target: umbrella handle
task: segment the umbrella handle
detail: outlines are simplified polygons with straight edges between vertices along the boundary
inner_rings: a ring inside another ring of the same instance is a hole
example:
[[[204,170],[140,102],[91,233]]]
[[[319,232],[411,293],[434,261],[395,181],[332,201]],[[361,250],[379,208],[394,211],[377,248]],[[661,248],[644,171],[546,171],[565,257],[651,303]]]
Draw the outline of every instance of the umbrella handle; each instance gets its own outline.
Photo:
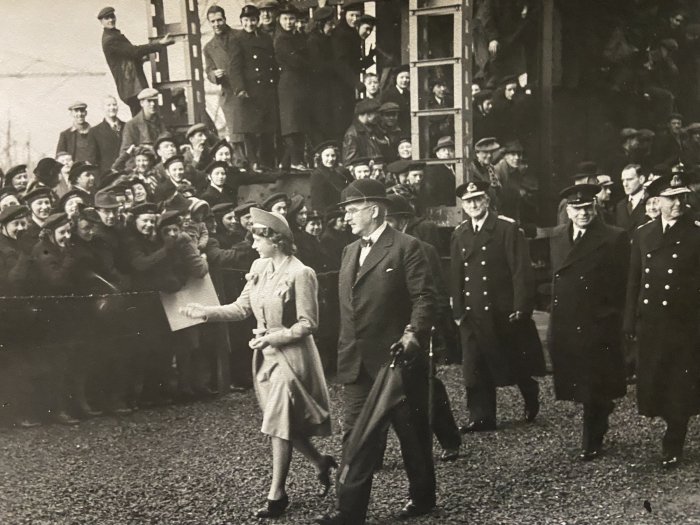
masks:
[[[429,359],[428,366],[428,417],[430,426],[432,429],[434,416],[433,409],[434,387],[434,359],[433,342],[436,331],[435,327],[433,325],[431,328],[429,342],[429,351],[428,355]]]

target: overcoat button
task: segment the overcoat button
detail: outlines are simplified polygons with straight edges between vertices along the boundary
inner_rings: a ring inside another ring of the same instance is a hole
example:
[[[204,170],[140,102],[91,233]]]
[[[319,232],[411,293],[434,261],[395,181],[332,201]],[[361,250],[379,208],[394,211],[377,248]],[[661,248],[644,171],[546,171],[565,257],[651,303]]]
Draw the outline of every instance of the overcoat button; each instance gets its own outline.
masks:
[[[648,304],[649,300],[648,302],[648,299],[644,299],[643,302],[644,304]]]
[[[662,305],[665,306],[669,305],[668,304],[668,303],[665,299],[663,302],[662,300]]]
[[[673,269],[668,269],[668,273],[671,274],[673,273]]]

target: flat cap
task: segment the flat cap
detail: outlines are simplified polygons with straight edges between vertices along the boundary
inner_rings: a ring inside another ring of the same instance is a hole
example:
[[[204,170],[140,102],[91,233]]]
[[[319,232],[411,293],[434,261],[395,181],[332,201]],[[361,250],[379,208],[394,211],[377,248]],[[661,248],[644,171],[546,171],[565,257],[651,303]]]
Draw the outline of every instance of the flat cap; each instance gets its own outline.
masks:
[[[495,137],[485,137],[476,142],[475,147],[475,151],[488,152],[492,152],[498,150],[500,147],[500,145]]]
[[[160,134],[159,135],[156,140],[154,145],[154,149],[157,150],[161,144],[165,142],[169,142],[173,144],[174,145],[176,145],[176,140],[174,136],[170,133],[168,132],[164,132]]]
[[[288,215],[292,215],[299,212],[303,207],[305,203],[305,197],[299,194],[295,194],[291,196],[289,203]]]
[[[107,6],[103,8],[98,12],[97,19],[101,19],[115,12],[115,8]]]
[[[686,133],[699,133],[700,131],[700,123],[696,122],[693,122],[686,127],[685,130]]]
[[[408,168],[412,161],[411,159],[400,159],[389,163],[386,167],[386,171],[390,173],[397,174],[401,174],[407,172]]]
[[[8,206],[0,212],[0,224],[4,224],[22,217],[26,217],[30,212],[26,206],[22,205],[13,205]]]
[[[361,179],[354,181],[345,188],[341,193],[341,201],[337,206],[344,206],[356,202],[377,201],[387,203],[386,188],[381,182],[371,179]]]
[[[439,149],[446,148],[455,148],[455,144],[453,138],[450,136],[444,136],[439,138],[434,148],[433,149],[433,153],[437,152]]]
[[[361,114],[374,113],[378,112],[380,107],[380,103],[375,99],[363,99],[356,104],[354,112],[356,116]]]
[[[144,202],[134,206],[130,209],[130,213],[135,217],[145,214],[157,214],[157,205],[153,203],[148,202]]]
[[[87,109],[87,104],[83,102],[77,101],[71,104],[68,108],[70,110],[83,109]]]
[[[172,225],[180,225],[181,221],[181,211],[172,209],[164,211],[158,218],[157,223],[157,228],[160,229]]]
[[[42,226],[42,228],[50,230],[54,230],[70,222],[70,218],[67,214],[63,212],[59,212],[50,215],[46,220]]]
[[[601,186],[597,184],[580,184],[569,186],[560,192],[560,198],[565,199],[568,205],[575,207],[585,206],[595,202],[596,195],[602,190]]]
[[[474,103],[478,105],[482,103],[486,100],[491,100],[493,97],[493,93],[491,90],[487,89],[483,89],[474,95],[473,98]]]
[[[627,140],[627,139],[639,137],[639,132],[637,129],[631,128],[623,128],[620,132],[620,136],[623,140]]]
[[[369,157],[356,157],[347,163],[348,167],[366,166],[370,166],[372,159]]]
[[[325,21],[330,19],[335,16],[335,11],[333,7],[326,5],[315,10],[312,17],[313,21]]]
[[[142,90],[138,93],[137,98],[139,100],[145,100],[149,99],[156,98],[158,97],[160,93],[157,89],[149,87]]]
[[[289,206],[290,200],[286,193],[280,192],[275,192],[266,198],[262,203],[262,208],[267,209],[267,210],[271,209],[274,204],[280,201],[285,201]]]
[[[524,153],[524,148],[518,139],[507,142],[504,147],[504,153]]]
[[[202,132],[206,134],[207,130],[207,128],[205,124],[201,123],[197,123],[190,127],[188,129],[185,136],[188,139],[193,135],[198,132]]]
[[[276,0],[258,0],[260,1],[256,2],[258,9],[276,9],[280,7],[279,2]]]
[[[466,200],[480,196],[485,195],[491,184],[487,181],[468,181],[456,187],[456,196],[462,200]]]
[[[286,219],[281,215],[276,213],[270,212],[254,207],[250,209],[251,218],[254,226],[268,228],[274,232],[284,236],[289,240],[293,240],[293,235]]]
[[[411,160],[407,165],[406,171],[410,172],[413,171],[422,171],[426,168],[426,163],[421,161],[415,161]]]
[[[95,194],[94,201],[94,205],[96,208],[107,209],[115,209],[121,206],[120,202],[117,200],[116,196],[113,192],[105,190],[100,190]]]
[[[605,174],[601,175],[597,175],[596,179],[599,186],[604,187],[612,186],[614,183],[609,175],[603,175]]]
[[[376,24],[376,19],[375,17],[368,14],[364,14],[358,18],[356,22],[356,27],[360,28],[359,27],[364,24],[375,26]]]
[[[384,102],[379,108],[379,112],[382,113],[390,113],[394,112],[398,113],[400,110],[400,108],[398,104],[394,102]]]

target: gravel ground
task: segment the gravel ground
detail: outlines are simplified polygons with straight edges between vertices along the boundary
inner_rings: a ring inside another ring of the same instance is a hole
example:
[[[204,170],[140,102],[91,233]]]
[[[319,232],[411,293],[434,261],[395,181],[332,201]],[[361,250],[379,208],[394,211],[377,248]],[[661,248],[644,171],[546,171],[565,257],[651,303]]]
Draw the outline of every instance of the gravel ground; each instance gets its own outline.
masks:
[[[202,524],[211,525],[259,523],[250,513],[264,502],[270,473],[269,445],[259,431],[260,415],[252,392],[228,395],[213,401],[142,411],[124,418],[99,418],[72,428],[49,426],[26,430],[10,429],[0,432],[0,523],[4,525],[27,524]],[[553,401],[551,378],[542,380],[543,408],[535,424],[521,422],[522,402],[515,388],[499,389],[500,431],[465,437],[462,457],[452,464],[437,463],[438,508],[433,515],[410,521],[416,524],[661,524],[700,523],[700,426],[696,417],[689,432],[684,465],[669,473],[659,468],[662,422],[637,416],[633,391],[620,403],[611,420],[605,457],[585,465],[575,460],[580,440],[580,408],[573,404]],[[375,476],[369,522],[376,524],[396,523],[395,514],[405,502],[407,487],[396,439],[391,436],[384,469]],[[288,483],[291,504],[281,524],[308,523],[332,504],[332,493],[324,499],[317,497],[313,468],[296,455]],[[459,367],[441,368],[459,422],[465,419]],[[338,455],[340,444],[339,424],[332,437],[317,441],[321,450]],[[335,415],[340,414],[338,387],[331,387]],[[650,502],[651,512],[645,510],[644,501]]]

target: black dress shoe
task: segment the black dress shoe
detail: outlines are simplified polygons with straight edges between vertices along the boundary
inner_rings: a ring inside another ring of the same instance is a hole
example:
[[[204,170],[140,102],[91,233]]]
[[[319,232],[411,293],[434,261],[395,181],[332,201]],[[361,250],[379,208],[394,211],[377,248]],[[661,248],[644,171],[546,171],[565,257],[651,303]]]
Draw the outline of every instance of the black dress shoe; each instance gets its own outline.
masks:
[[[287,497],[286,493],[283,497],[277,500],[273,500],[267,499],[266,506],[259,509],[255,512],[255,516],[259,518],[276,518],[282,515],[286,509],[289,503],[288,495]]]
[[[524,414],[525,420],[529,423],[534,421],[538,414],[540,409],[540,403],[538,398],[535,398],[534,402],[526,403]]]
[[[601,449],[591,449],[587,450],[583,450],[578,456],[579,460],[587,462],[598,458],[601,453]]]
[[[330,514],[325,514],[314,519],[314,523],[321,525],[350,525],[350,521],[346,520],[341,513],[336,511]]]
[[[319,496],[324,497],[328,492],[330,488],[331,484],[331,476],[330,478],[331,469],[336,468],[337,470],[338,466],[336,461],[333,457],[325,454],[322,458],[322,467],[320,471],[317,475],[317,478],[320,483],[322,487],[319,492]]]
[[[463,426],[459,426],[459,431],[463,434],[473,432],[492,431],[496,430],[496,425],[494,422],[490,422],[483,420],[479,420],[477,421],[472,421]]]
[[[455,461],[459,456],[459,448],[448,448],[443,451],[439,459],[444,462],[448,462]]]
[[[429,506],[425,505],[419,505],[415,504],[412,500],[409,500],[407,504],[402,508],[398,515],[400,519],[406,519],[410,518],[424,515],[429,513],[434,509],[434,505]]]
[[[681,462],[681,457],[678,455],[669,455],[664,457],[661,464],[664,469],[672,469],[678,466]]]

